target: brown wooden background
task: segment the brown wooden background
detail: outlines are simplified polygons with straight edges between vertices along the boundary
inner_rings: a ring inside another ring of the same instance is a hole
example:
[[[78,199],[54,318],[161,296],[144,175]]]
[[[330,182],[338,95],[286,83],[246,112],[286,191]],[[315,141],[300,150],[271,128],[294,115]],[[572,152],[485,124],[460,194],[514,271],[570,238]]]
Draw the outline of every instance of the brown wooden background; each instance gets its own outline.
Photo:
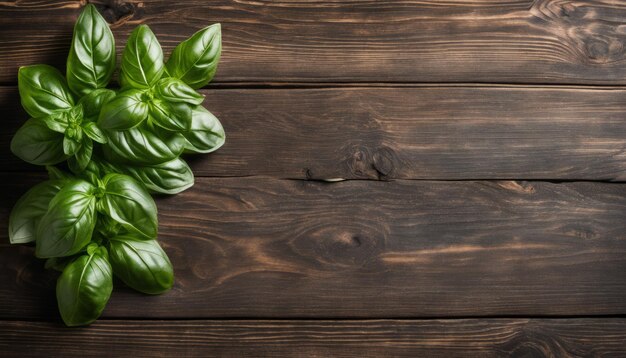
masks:
[[[55,273],[45,271],[30,247],[8,245],[7,216],[16,198],[43,177],[41,169],[23,164],[9,152],[10,137],[25,119],[16,88],[17,66],[43,62],[63,68],[75,19],[85,1],[0,1],[0,184],[0,351],[2,355],[225,356],[433,357],[476,356],[626,356],[626,184],[626,121],[626,1],[511,0],[503,1],[372,0],[94,1],[113,27],[120,51],[130,30],[142,22],[151,25],[167,55],[177,43],[209,23],[223,23],[223,55],[216,80],[205,90],[207,107],[221,119],[227,132],[227,143],[218,153],[189,159],[197,175],[196,186],[181,195],[159,198],[160,238],[176,269],[176,285],[169,294],[153,297],[136,294],[119,283],[101,320],[87,328],[67,329],[59,321],[54,295]]]

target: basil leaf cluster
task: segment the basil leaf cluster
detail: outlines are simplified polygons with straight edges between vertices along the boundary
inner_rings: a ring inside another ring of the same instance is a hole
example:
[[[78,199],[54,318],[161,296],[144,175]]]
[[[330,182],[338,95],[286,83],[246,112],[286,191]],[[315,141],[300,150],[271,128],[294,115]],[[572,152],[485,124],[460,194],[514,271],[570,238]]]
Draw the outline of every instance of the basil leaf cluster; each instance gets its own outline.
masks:
[[[210,153],[224,145],[225,133],[220,121],[201,105],[205,97],[196,91],[211,81],[216,71],[221,51],[221,29],[219,24],[208,26],[178,45],[166,62],[158,39],[147,25],[141,25],[132,32],[123,51],[119,72],[119,89],[108,88],[116,71],[115,39],[107,23],[93,5],[86,5],[77,20],[64,75],[56,68],[46,65],[23,66],[18,71],[18,85],[22,105],[30,117],[15,134],[11,143],[12,152],[26,162],[47,167],[49,179],[33,187],[17,201],[9,217],[9,236],[12,244],[35,243],[35,256],[46,259],[46,267],[60,271],[56,289],[59,312],[66,326],[88,325],[100,316],[112,294],[114,276],[136,290],[148,294],[160,294],[170,289],[174,281],[173,266],[158,241],[157,207],[150,193],[176,194],[192,186],[194,182],[193,172],[182,158],[181,154]]]

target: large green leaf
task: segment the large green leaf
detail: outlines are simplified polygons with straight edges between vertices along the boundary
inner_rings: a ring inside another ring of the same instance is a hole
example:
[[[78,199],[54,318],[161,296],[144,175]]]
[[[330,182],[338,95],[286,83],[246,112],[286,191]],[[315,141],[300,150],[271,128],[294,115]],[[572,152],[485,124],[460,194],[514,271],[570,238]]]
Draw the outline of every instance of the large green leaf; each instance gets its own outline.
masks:
[[[104,194],[99,204],[99,212],[105,214],[121,224],[124,228],[134,233],[141,234],[144,238],[151,239],[156,238],[158,226],[157,217],[157,208],[155,202],[141,183],[126,175],[112,173],[106,175],[103,180],[103,184],[105,189]]]
[[[194,176],[192,170],[184,160],[179,157],[168,162],[152,165],[134,165],[99,162],[105,172],[117,172],[127,174],[143,184],[148,190],[154,193],[169,194],[174,194],[179,193],[194,185]]]
[[[92,4],[88,4],[81,13],[75,25],[70,52],[67,61],[67,81],[71,90],[82,96],[96,89],[106,87],[110,80],[115,68],[115,44],[114,37],[107,23]]]
[[[96,199],[94,195],[95,187],[85,180],[75,179],[67,182],[63,187],[51,200],[47,211],[38,224],[36,238],[36,255],[41,258],[70,256],[77,253],[90,242],[96,219],[95,207]]]
[[[35,241],[37,224],[47,211],[51,200],[60,191],[66,180],[48,180],[38,184],[25,193],[17,202],[12,209],[9,219],[9,236],[11,244],[24,243]]]
[[[158,41],[153,33],[147,25],[139,25],[131,34],[128,40],[122,56],[122,60],[120,76],[120,81],[123,88],[129,87],[142,89],[151,87],[160,79],[164,71],[163,55],[161,47]]]
[[[158,133],[145,126],[141,126],[123,131],[107,131],[106,133],[109,140],[107,145],[102,147],[104,156],[108,160],[119,163],[146,164],[157,164],[172,160],[177,157],[182,153],[184,146],[184,139],[181,134],[171,133]]]
[[[55,111],[70,109],[74,104],[74,100],[67,85],[64,77],[56,68],[46,65],[33,65],[29,66],[20,67],[18,74],[18,86],[22,105],[29,115],[36,118],[48,115]]]
[[[151,294],[160,294],[170,289],[173,285],[174,275],[172,266],[168,257],[156,240],[146,240],[138,239],[131,235],[122,235],[109,239],[109,246],[110,262],[112,266],[114,274],[130,287],[144,293]]]
[[[210,82],[216,72],[221,52],[221,29],[220,24],[214,24],[197,32],[188,39],[180,43],[173,51],[166,65],[169,75],[172,77],[180,79],[195,89],[200,88]]]
[[[181,132],[185,139],[185,152],[190,153],[210,153],[220,148],[225,142],[225,132],[219,120],[211,113],[202,106],[197,106],[192,111],[192,121],[190,131]]]
[[[38,119],[29,119],[16,133],[12,139],[10,147],[12,152],[21,159],[29,163],[37,165],[53,165],[63,161],[68,158],[64,153],[63,145],[64,135],[48,128],[44,122]]]
[[[66,325],[73,326],[86,325],[96,320],[101,314],[109,299],[113,288],[112,275],[112,269],[108,261],[108,256],[105,248],[90,245],[86,254],[79,257],[64,268],[57,282],[56,293],[59,310]]]
[[[143,122],[148,116],[149,108],[145,95],[141,90],[131,89],[118,94],[117,96],[109,101],[104,105],[98,120],[98,126],[103,129],[120,130],[126,130],[137,126]]]

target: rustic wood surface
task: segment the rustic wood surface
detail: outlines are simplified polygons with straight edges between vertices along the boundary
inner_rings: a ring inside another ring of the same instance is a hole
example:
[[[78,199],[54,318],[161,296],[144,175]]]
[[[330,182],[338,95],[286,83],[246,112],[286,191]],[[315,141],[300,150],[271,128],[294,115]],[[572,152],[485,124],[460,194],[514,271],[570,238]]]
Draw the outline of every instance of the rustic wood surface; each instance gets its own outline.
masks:
[[[106,352],[114,357],[135,357],[139,356],[162,357],[182,356],[197,357],[217,356],[224,357],[330,357],[345,358],[414,357],[418,356],[447,358],[471,356],[488,357],[561,357],[568,356],[623,357],[626,353],[626,319],[501,319],[493,320],[463,319],[459,320],[429,320],[297,321],[230,320],[224,321],[100,321],[87,328],[67,329],[51,323],[9,321],[0,326],[0,349],[19,353],[20,357],[41,357],[53,352],[64,357],[80,357],[96,355]]]
[[[116,290],[100,321],[88,328],[66,329],[60,321],[53,292],[57,273],[45,270],[30,246],[11,246],[6,233],[9,210],[24,191],[43,178],[42,170],[19,161],[9,151],[10,137],[27,118],[19,103],[16,80],[18,66],[45,62],[63,69],[75,19],[87,0],[0,1],[0,166],[0,356],[149,356],[445,357],[626,356],[626,185],[626,99],[626,1],[528,0],[419,1],[415,0],[285,0],[93,1],[112,26],[120,51],[127,35],[137,24],[150,24],[168,54],[177,43],[208,24],[220,21],[223,31],[223,56],[215,82],[203,90],[206,106],[223,121],[228,143],[216,153],[188,159],[197,176],[195,187],[180,195],[158,198],[161,242],[172,260],[176,274],[175,289],[161,296],[141,296],[116,281]]]
[[[621,1],[510,0],[506,1],[480,0],[471,1],[405,0],[369,1],[361,0],[310,1],[268,0],[255,1],[193,0],[182,2],[140,0],[94,1],[114,28],[120,50],[134,25],[150,24],[168,54],[178,42],[210,23],[222,22],[224,49],[217,80],[224,82],[250,81],[281,82],[458,82],[626,84],[626,64],[624,51],[626,7]],[[48,63],[63,67],[71,39],[73,24],[85,1],[0,1],[0,83],[15,83],[18,65]]]
[[[390,317],[519,316],[626,314],[626,192],[623,185],[603,183],[489,182],[396,181],[392,182],[350,181],[331,183],[250,177],[246,178],[198,178],[195,187],[181,194],[158,199],[160,239],[176,270],[176,285],[170,293],[149,298],[126,289],[115,291],[103,317],[129,318],[296,317],[386,318]],[[33,258],[32,249],[22,246],[8,247],[4,238],[0,260],[0,318],[57,318],[54,296],[55,272],[43,272],[43,263]],[[9,186],[12,200],[32,183]],[[5,238],[5,218],[0,230]],[[2,207],[3,219],[9,211]]]
[[[517,87],[455,87],[391,88],[370,88],[274,89],[229,89],[205,90],[205,105],[223,121],[227,134],[226,145],[212,155],[193,156],[190,160],[196,175],[221,177],[260,175],[282,178],[323,179],[461,179],[572,179],[626,181],[626,89],[612,89]],[[18,106],[19,96],[15,87],[0,88],[0,111],[6,114],[7,124],[0,131],[0,164],[12,170],[32,170],[37,168],[21,161],[8,150],[11,137],[29,116]]]

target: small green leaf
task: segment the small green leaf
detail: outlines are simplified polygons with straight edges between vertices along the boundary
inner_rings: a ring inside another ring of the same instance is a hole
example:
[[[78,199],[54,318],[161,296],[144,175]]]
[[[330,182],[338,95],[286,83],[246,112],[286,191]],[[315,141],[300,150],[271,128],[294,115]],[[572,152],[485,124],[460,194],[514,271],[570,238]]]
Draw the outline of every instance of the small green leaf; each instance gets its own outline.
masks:
[[[16,133],[12,139],[10,147],[12,152],[21,159],[29,163],[37,165],[53,165],[63,161],[68,158],[64,153],[63,147],[64,135],[50,130],[40,119],[29,119]]]
[[[68,125],[68,123],[65,112],[57,112],[52,113],[49,115],[39,118],[43,123],[45,123],[48,128],[56,132],[60,133],[64,133]]]
[[[99,127],[103,129],[120,130],[126,130],[137,126],[143,122],[148,116],[149,106],[144,100],[144,96],[142,91],[134,89],[130,89],[121,93],[104,105],[98,121]]]
[[[63,171],[54,166],[46,166],[46,169],[48,173],[48,176],[50,180],[61,179],[65,180],[66,179],[72,179],[74,178],[70,174]]]
[[[9,219],[9,236],[11,244],[26,243],[35,241],[37,224],[41,218],[47,211],[51,200],[59,191],[63,186],[66,180],[49,180],[38,184],[32,188],[20,198],[12,209]]]
[[[63,320],[67,326],[76,326],[85,325],[93,322],[100,316],[110,297],[113,288],[112,269],[109,263],[107,251],[104,247],[99,247],[79,257],[65,267],[57,282],[56,291],[58,306]]]
[[[70,157],[67,162],[68,166],[71,171],[76,177],[87,181],[93,185],[98,185],[101,177],[102,177],[99,166],[96,164],[92,153],[92,160],[90,160],[85,168],[80,167],[75,156]]]
[[[170,103],[155,99],[150,102],[150,109],[149,113],[154,124],[166,130],[179,132],[188,130],[190,127],[192,118],[190,105],[183,103]]]
[[[72,43],[67,62],[67,79],[69,87],[76,93],[82,96],[96,89],[106,87],[112,77],[115,66],[115,44],[114,37],[107,23],[92,4],[88,4],[81,13],[74,27]]]
[[[179,79],[169,77],[161,79],[156,85],[157,96],[161,99],[167,102],[184,102],[193,105],[198,105],[202,103],[204,99],[203,95],[199,93]]]
[[[85,180],[76,179],[67,182],[57,194],[51,200],[47,211],[38,224],[36,236],[36,256],[41,258],[69,256],[75,254],[88,244],[91,238],[96,220],[95,213],[96,198],[93,193],[96,188]]]
[[[63,150],[66,155],[71,156],[75,154],[77,154],[76,153],[80,147],[80,143],[76,140],[70,137],[66,134],[63,139]]]
[[[120,76],[120,83],[123,88],[137,88],[142,89],[152,87],[161,77],[164,70],[163,55],[161,47],[158,41],[153,33],[147,25],[140,25],[130,35],[123,53]]]
[[[102,88],[90,92],[81,98],[79,102],[83,109],[85,118],[93,118],[97,119],[104,105],[116,96],[115,92],[111,90]]]
[[[174,279],[173,269],[170,261],[168,257],[156,240],[146,240],[138,239],[131,235],[122,235],[109,239],[109,246],[110,262],[113,269],[113,273],[131,288],[147,294],[159,294],[171,289]]]
[[[87,137],[84,137],[81,145],[75,154],[77,164],[81,171],[85,169],[91,159],[92,154],[93,150],[93,143],[91,139]]]
[[[47,269],[52,269],[57,271],[62,272],[68,264],[72,261],[73,261],[73,256],[68,256],[70,257],[56,257],[48,258],[45,262],[44,268]]]
[[[107,238],[111,238],[117,236],[123,229],[122,225],[113,219],[105,215],[99,215],[97,220],[96,229],[103,237]]]
[[[219,120],[211,113],[202,106],[197,106],[192,111],[192,120],[191,129],[185,132],[181,132],[185,139],[185,153],[210,153],[220,148],[225,142],[225,132]]]
[[[36,118],[46,116],[56,111],[69,109],[74,106],[74,100],[62,74],[57,69],[47,65],[33,65],[31,66],[20,67],[18,74],[18,86],[22,105],[29,115]]]
[[[97,142],[103,144],[107,143],[108,140],[106,136],[94,122],[86,122],[88,123],[84,124],[82,128],[84,132],[88,137]]]
[[[180,43],[173,51],[166,65],[168,72],[171,77],[180,79],[196,90],[210,82],[216,72],[221,52],[221,29],[220,24],[214,24],[197,32],[188,39]]]
[[[99,212],[105,214],[121,224],[124,228],[130,231],[141,235],[145,238],[150,239],[156,238],[158,225],[157,220],[157,208],[155,202],[143,186],[138,182],[126,175],[112,173],[106,175],[103,180],[103,184],[105,189],[104,194],[99,204]]]

